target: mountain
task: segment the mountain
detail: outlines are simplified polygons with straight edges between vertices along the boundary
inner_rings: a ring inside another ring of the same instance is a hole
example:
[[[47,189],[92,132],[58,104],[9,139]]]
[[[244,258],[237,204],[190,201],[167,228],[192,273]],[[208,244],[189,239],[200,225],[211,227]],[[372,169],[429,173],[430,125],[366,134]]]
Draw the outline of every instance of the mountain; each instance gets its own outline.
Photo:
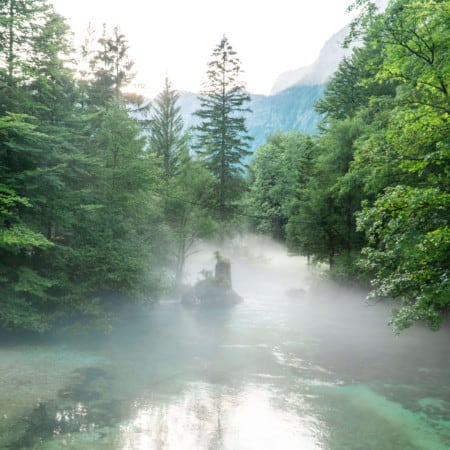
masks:
[[[360,42],[352,42],[349,48],[343,48],[344,41],[350,30],[350,25],[347,25],[332,36],[323,46],[316,61],[311,65],[294,70],[285,72],[280,75],[275,82],[271,91],[271,95],[275,95],[293,86],[313,86],[325,84],[336,70],[343,58],[351,55],[354,47],[360,45]],[[385,11],[389,0],[375,0],[375,4],[380,12]]]
[[[268,96],[251,94],[251,100],[250,107],[252,111],[247,117],[247,125],[249,133],[254,139],[251,144],[252,151],[265,142],[268,136],[276,131],[286,132],[294,129],[303,131],[308,134],[317,132],[316,124],[320,117],[314,110],[314,102],[322,96],[325,84],[313,86],[294,86],[275,95]],[[200,105],[196,94],[189,92],[180,92],[179,104],[185,126],[188,128],[197,125],[198,119],[192,114],[198,109]]]
[[[319,114],[314,111],[314,103],[323,96],[326,84],[344,57],[351,54],[353,48],[343,49],[342,44],[348,32],[348,27],[345,27],[331,37],[324,45],[316,61],[309,66],[281,74],[274,84],[271,94],[267,96],[251,94],[251,106],[252,112],[247,115],[247,125],[249,133],[254,139],[251,145],[253,152],[259,146],[264,143],[269,135],[277,131],[286,132],[294,129],[313,134],[317,132],[317,124],[320,118]],[[196,125],[199,120],[192,114],[198,109],[200,105],[196,94],[189,92],[180,92],[180,98],[179,102],[185,126],[190,127]]]
[[[253,95],[251,104],[252,112],[247,119],[247,125],[250,133],[254,138],[251,148],[255,149],[266,141],[267,137],[276,131],[287,132],[291,130],[300,130],[306,133],[317,133],[317,123],[320,118],[319,114],[314,111],[314,105],[317,100],[322,97],[324,91],[325,85],[321,85],[307,86],[294,86],[271,96]]]
[[[344,57],[351,55],[354,45],[349,48],[343,48],[342,46],[350,28],[346,26],[331,37],[324,45],[316,61],[309,66],[286,72],[279,76],[272,87],[271,94],[274,95],[293,86],[308,86],[321,85],[327,82],[337,68]]]
[[[247,117],[247,125],[249,133],[254,139],[251,147],[253,151],[260,145],[266,142],[267,137],[276,131],[286,132],[292,130],[298,130],[312,134],[317,133],[317,126],[320,116],[314,111],[314,103],[323,96],[326,84],[338,67],[343,58],[350,55],[356,43],[348,49],[341,48],[349,29],[349,25],[336,33],[325,43],[316,61],[309,66],[281,74],[275,82],[269,96],[251,94],[251,106],[252,111]],[[200,106],[196,94],[189,92],[180,92],[180,98],[179,102],[184,122],[186,127],[194,126],[198,121],[193,114]],[[376,5],[381,12],[386,8],[388,0],[375,0]]]

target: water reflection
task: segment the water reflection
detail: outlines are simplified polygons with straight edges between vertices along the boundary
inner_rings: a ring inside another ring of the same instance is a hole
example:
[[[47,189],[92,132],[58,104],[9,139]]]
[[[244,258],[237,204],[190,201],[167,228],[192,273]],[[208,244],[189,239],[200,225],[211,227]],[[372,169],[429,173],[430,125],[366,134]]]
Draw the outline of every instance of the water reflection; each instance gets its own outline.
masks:
[[[170,402],[159,403],[156,399],[138,405],[134,419],[128,424],[121,427],[121,449],[161,449],[174,450],[231,449],[254,450],[303,449],[320,449],[318,433],[324,427],[311,413],[311,409],[304,399],[279,396],[279,392],[266,385],[250,384],[237,393],[234,389],[219,388],[215,385],[200,382],[191,384],[182,396]]]

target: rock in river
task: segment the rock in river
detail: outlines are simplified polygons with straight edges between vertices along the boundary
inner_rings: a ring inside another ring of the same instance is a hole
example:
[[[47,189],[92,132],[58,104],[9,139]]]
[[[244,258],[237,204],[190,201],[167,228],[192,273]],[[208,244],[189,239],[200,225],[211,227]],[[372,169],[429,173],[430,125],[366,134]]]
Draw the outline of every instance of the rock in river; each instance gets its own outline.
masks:
[[[243,299],[232,289],[231,272],[231,265],[228,259],[223,258],[217,251],[215,254],[217,261],[215,268],[214,275],[208,271],[203,271],[204,279],[199,281],[192,287],[188,287],[181,297],[182,304],[189,306],[231,306],[241,302]]]

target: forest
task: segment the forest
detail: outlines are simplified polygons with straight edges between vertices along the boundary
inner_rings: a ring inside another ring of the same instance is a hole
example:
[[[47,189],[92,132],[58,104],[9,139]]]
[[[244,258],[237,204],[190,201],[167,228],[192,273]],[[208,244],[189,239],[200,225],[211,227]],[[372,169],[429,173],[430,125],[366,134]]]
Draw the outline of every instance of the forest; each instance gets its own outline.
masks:
[[[273,134],[252,154],[245,119],[251,107],[238,56],[225,35],[212,52],[197,114],[199,125],[187,130],[181,116],[176,89],[169,80],[152,104],[130,90],[134,70],[126,37],[115,27],[90,32],[80,50],[72,47],[69,26],[47,0],[8,0],[0,2],[0,329],[43,333],[58,329],[79,332],[95,329],[110,331],[116,315],[126,306],[151,304],[181,286],[185,261],[201,240],[222,241],[235,233],[259,232],[286,243],[289,253],[307,256],[312,265],[326,263],[328,275],[341,282],[367,286],[373,299],[392,298],[398,301],[390,323],[396,332],[422,321],[435,331],[443,323],[450,307],[450,86],[450,2],[443,0],[392,0],[381,14],[369,0],[356,0],[352,7],[359,11],[347,39],[360,41],[350,58],[344,59],[315,107],[321,118],[319,134],[307,134],[297,130]]]

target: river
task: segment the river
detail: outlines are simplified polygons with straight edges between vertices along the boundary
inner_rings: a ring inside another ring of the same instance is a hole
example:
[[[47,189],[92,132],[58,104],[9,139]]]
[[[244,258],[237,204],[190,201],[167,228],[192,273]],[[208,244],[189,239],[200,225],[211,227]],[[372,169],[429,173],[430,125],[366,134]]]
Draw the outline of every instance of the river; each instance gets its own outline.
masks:
[[[299,257],[287,257],[283,247],[262,240],[248,239],[226,249],[231,258],[234,289],[245,299],[243,303],[228,309],[188,310],[174,300],[164,300],[144,314],[117,325],[113,333],[107,336],[29,340],[3,340],[0,346],[0,449],[76,449],[265,450],[316,449],[373,450],[442,450],[450,448],[450,328],[446,325],[436,334],[418,325],[396,337],[387,325],[392,304],[366,302],[364,292],[326,282]],[[193,282],[201,268],[212,269],[215,263],[211,250],[195,255],[187,271]]]

